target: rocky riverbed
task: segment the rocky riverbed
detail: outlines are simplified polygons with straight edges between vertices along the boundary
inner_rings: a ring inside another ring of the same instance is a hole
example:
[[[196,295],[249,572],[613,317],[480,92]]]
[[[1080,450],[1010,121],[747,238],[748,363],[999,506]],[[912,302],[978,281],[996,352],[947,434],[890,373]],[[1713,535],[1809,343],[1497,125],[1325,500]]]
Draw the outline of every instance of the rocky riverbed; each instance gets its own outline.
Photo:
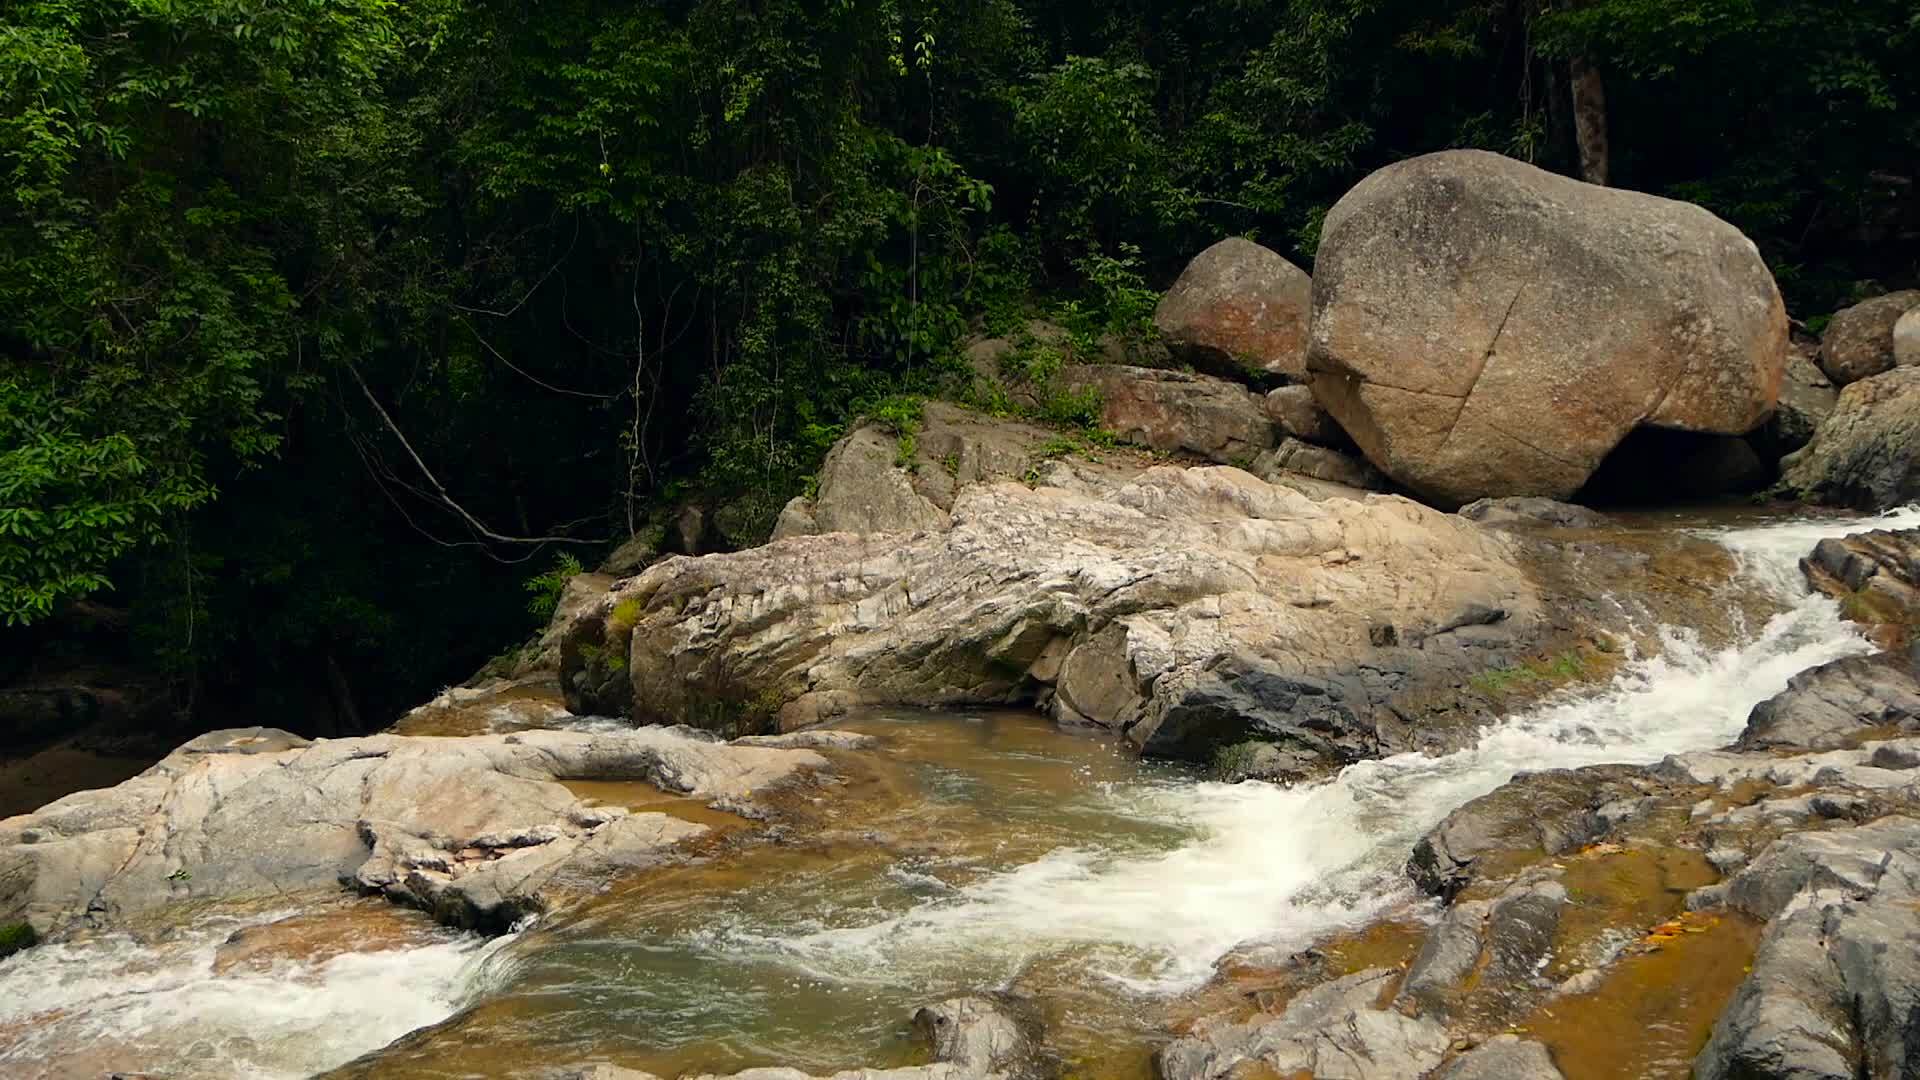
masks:
[[[729,1074],[786,1079],[860,1065],[903,1080],[999,1075],[1246,1076],[1544,1075],[1742,1075],[1743,1062],[1870,1061],[1903,1052],[1903,976],[1873,958],[1913,929],[1904,866],[1920,751],[1912,656],[1869,649],[1904,632],[1913,535],[1828,524],[1541,523],[1531,518],[1487,542],[1605,546],[1618,566],[1721,566],[1699,590],[1771,598],[1752,614],[1734,604],[1719,630],[1623,636],[1609,668],[1563,678],[1543,660],[1480,683],[1492,725],[1439,749],[1357,762],[1321,780],[1221,785],[1181,764],[1145,768],[1120,733],[1072,733],[1032,713],[914,714],[855,707],[831,729],[738,739],[573,717],[541,679],[443,695],[378,738],[308,743],[264,730],[197,739],[139,779],[8,821],[14,902],[47,943],[0,963],[0,977],[45,983],[0,1017],[0,1059],[24,1075],[62,1075],[55,1049],[91,1031],[101,1069],[145,1068],[179,1076],[300,1075],[330,1064],[344,1076]],[[353,985],[406,967],[426,981],[384,983],[414,1005],[348,1036],[319,1022],[291,1026],[234,1001],[267,985],[307,983],[310,1016],[347,1022]],[[936,1051],[940,1009],[977,1020],[1020,1037],[1012,1058]],[[354,891],[400,902],[392,927],[329,907]],[[129,982],[175,992],[183,1008],[157,1017]],[[1839,600],[1808,594],[1795,552]],[[491,942],[432,928],[434,920],[499,933]],[[1601,1051],[1626,1031],[1643,1031],[1625,1059]],[[1855,630],[1840,611],[1879,621]]]
[[[848,430],[760,547],[714,552],[699,506],[682,508],[670,557],[639,536],[566,586],[538,639],[368,737],[308,740],[267,724],[200,735],[133,776],[0,820],[0,1070],[11,1076],[700,1078],[902,1080],[1589,1077],[1872,1078],[1910,1075],[1920,1034],[1920,523],[1913,449],[1915,386],[1900,294],[1838,313],[1822,343],[1795,336],[1756,248],[1699,208],[1579,184],[1483,153],[1447,152],[1384,169],[1330,212],[1314,279],[1245,239],[1197,257],[1160,307],[1157,339],[1076,335],[1043,322],[967,345],[965,398]],[[1611,514],[1547,497],[1701,499],[1770,486],[1775,496],[1891,513],[1860,519],[1802,502]],[[38,686],[14,704],[42,732],[93,691]],[[1065,401],[1097,428],[1039,423]]]

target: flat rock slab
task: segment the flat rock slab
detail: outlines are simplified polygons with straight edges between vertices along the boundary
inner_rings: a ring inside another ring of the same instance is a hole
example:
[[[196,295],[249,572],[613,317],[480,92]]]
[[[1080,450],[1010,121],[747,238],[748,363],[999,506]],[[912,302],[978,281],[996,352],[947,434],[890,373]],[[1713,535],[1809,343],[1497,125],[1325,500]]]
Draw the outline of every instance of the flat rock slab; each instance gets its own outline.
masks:
[[[680,731],[652,729],[600,734],[552,731],[450,738],[386,736],[310,742],[276,729],[252,728],[201,735],[144,773],[113,788],[75,793],[29,814],[0,821],[0,923],[26,921],[47,938],[84,926],[108,925],[169,904],[257,897],[347,886],[426,908],[455,925],[497,930],[610,872],[659,860],[674,844],[704,832],[704,827],[661,814],[589,805],[573,795],[561,780],[635,780],[699,799],[743,799],[828,763],[812,750],[728,745]]]

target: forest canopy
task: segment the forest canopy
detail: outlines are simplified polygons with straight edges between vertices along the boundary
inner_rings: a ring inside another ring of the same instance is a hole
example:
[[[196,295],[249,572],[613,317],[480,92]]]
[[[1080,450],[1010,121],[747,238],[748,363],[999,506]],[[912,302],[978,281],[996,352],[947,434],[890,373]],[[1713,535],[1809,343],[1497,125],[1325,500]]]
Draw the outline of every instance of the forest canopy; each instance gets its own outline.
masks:
[[[1756,240],[1801,320],[1920,274],[1912,236],[1920,216],[1920,9],[1910,0],[1133,0],[1100,5],[1029,0],[786,0],[635,3],[571,0],[17,0],[0,18],[0,618],[24,641],[88,598],[132,610],[139,654],[193,694],[260,703],[263,689],[344,671],[376,711],[459,676],[530,629],[521,584],[567,555],[587,562],[691,499],[710,507],[727,543],[755,543],[853,418],[941,385],[963,337],[1043,313],[1095,330],[1134,323],[1192,253],[1226,235],[1247,235],[1310,267],[1324,211],[1362,175],[1400,158],[1447,147],[1484,147],[1578,176],[1595,168],[1573,102],[1602,108],[1607,182],[1702,203]]]

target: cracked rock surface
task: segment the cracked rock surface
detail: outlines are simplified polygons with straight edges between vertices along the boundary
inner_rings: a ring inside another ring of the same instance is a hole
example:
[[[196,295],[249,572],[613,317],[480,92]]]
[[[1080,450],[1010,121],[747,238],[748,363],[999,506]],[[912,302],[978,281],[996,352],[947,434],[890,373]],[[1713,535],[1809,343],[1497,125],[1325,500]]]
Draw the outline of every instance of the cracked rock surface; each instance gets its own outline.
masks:
[[[794,729],[856,705],[960,705],[1040,701],[1061,722],[1110,728],[1151,753],[1204,760],[1221,747],[1251,739],[1341,762],[1374,755],[1408,728],[1395,711],[1428,685],[1457,686],[1539,635],[1545,622],[1539,593],[1519,564],[1517,540],[1397,497],[1315,500],[1230,467],[1156,468],[1108,490],[974,484],[955,497],[951,530],[902,534],[802,536],[733,554],[666,561],[618,584],[570,629],[561,681],[575,713],[622,713],[648,723],[713,713],[716,727],[753,722]]]
[[[574,796],[560,780],[634,780],[699,799],[743,799],[828,763],[811,749],[727,745],[678,730],[652,729],[600,734],[554,731],[448,738],[387,735],[311,742],[273,728],[213,732],[188,742],[146,772],[113,788],[74,793],[29,814],[0,821],[0,922],[26,921],[45,939],[87,926],[110,926],[163,905],[195,901],[234,900],[348,886],[425,908],[452,924],[497,931],[616,870],[651,864],[705,827],[662,814],[591,805]]]
[[[1740,436],[1767,420],[1780,392],[1789,326],[1780,294],[1756,248],[1740,231],[1697,206],[1577,182],[1498,155],[1464,149],[1413,158],[1374,173],[1327,214],[1314,274],[1314,317],[1307,359],[1317,397],[1376,465],[1393,479],[1438,501],[1456,505],[1487,496],[1530,495],[1564,498],[1579,490],[1607,454],[1638,425]]]

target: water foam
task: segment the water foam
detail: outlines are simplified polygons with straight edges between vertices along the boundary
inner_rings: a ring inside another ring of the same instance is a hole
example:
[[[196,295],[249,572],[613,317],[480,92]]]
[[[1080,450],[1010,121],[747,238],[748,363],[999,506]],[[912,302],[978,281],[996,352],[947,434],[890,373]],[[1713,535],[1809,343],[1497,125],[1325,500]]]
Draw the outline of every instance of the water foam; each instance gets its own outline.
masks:
[[[485,960],[508,942],[445,931],[413,947],[343,954],[313,963],[283,961],[263,970],[241,967],[216,971],[216,951],[234,930],[294,914],[280,911],[248,918],[211,918],[152,943],[117,934],[35,948],[0,962],[0,1074],[23,1079],[157,1069],[172,1077],[288,1080],[331,1069],[420,1027],[441,1021],[460,1008],[481,985]]]
[[[1600,693],[1550,703],[1490,729],[1475,746],[1446,756],[1403,755],[1354,765],[1329,782],[1287,788],[1260,783],[1130,786],[1114,792],[1126,811],[1193,828],[1197,840],[1148,858],[1066,848],[871,925],[780,936],[740,932],[736,944],[782,954],[818,978],[913,984],[959,967],[986,968],[1008,979],[1033,957],[1071,946],[1123,947],[1119,963],[1109,956],[1104,975],[1141,990],[1176,992],[1206,981],[1220,957],[1243,943],[1303,944],[1411,899],[1399,867],[1416,839],[1459,805],[1501,786],[1518,772],[1606,763],[1651,764],[1670,754],[1725,745],[1739,734],[1751,706],[1780,691],[1798,671],[1870,648],[1829,600],[1806,593],[1796,563],[1819,540],[1872,526],[1920,526],[1918,507],[1873,522],[1816,520],[1710,532],[1740,561],[1742,581],[1772,592],[1787,608],[1745,641],[1724,650],[1706,649],[1688,630],[1666,630],[1660,653],[1634,660]]]

